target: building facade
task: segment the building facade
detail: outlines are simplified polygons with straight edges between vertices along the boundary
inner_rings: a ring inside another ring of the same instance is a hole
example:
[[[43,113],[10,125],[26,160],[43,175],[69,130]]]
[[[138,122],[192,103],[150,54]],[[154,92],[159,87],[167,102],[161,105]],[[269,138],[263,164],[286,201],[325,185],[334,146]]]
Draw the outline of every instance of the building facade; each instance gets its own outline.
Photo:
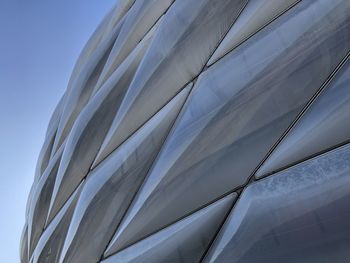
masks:
[[[39,156],[33,185],[29,196],[21,244],[21,263],[52,262],[94,263],[136,262],[325,263],[350,262],[350,77],[350,0],[119,0],[101,23],[84,48],[76,64],[66,90],[49,123],[44,144]]]

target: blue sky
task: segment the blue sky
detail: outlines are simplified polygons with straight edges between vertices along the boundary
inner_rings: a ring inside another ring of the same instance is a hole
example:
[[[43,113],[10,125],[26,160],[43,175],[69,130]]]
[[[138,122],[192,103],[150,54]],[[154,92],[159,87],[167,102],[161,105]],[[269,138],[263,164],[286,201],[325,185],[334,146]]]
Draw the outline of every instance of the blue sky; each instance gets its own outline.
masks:
[[[60,97],[66,88],[70,74],[80,52],[87,40],[103,17],[117,0],[0,0],[0,180],[0,262],[7,262],[14,263],[19,262],[19,241],[24,221],[25,205],[34,174],[36,162],[44,137],[49,119]]]

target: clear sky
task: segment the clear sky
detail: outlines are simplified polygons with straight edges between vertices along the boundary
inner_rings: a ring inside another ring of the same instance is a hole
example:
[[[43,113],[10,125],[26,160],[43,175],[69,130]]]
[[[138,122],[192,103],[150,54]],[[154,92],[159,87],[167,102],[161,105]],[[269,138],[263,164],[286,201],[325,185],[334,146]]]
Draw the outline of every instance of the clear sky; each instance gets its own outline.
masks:
[[[13,263],[19,262],[19,242],[24,221],[25,207],[27,198],[33,178],[36,162],[45,134],[49,119],[60,97],[66,88],[70,74],[80,52],[87,40],[103,17],[117,0],[0,0],[0,180],[0,262]]]

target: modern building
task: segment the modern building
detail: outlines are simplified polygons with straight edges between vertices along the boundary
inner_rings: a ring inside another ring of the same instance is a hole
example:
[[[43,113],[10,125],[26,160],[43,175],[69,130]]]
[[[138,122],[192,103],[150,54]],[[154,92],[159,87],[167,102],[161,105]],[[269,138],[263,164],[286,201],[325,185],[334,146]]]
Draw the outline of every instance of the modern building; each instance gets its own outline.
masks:
[[[292,263],[350,263],[350,0],[119,0],[97,29],[82,51],[74,69],[66,91],[52,116],[38,161],[34,182],[29,197],[21,245],[22,263],[167,262]]]

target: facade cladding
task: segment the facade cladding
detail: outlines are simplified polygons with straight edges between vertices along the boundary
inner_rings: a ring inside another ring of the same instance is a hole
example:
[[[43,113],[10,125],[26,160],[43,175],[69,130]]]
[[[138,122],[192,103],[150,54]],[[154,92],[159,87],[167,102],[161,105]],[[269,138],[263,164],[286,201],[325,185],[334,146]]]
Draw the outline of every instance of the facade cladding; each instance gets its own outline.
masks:
[[[21,244],[21,262],[76,262],[80,263],[149,262],[325,263],[350,262],[350,93],[350,0],[120,0],[104,19],[85,47],[76,65],[67,88],[50,121],[29,198]]]

